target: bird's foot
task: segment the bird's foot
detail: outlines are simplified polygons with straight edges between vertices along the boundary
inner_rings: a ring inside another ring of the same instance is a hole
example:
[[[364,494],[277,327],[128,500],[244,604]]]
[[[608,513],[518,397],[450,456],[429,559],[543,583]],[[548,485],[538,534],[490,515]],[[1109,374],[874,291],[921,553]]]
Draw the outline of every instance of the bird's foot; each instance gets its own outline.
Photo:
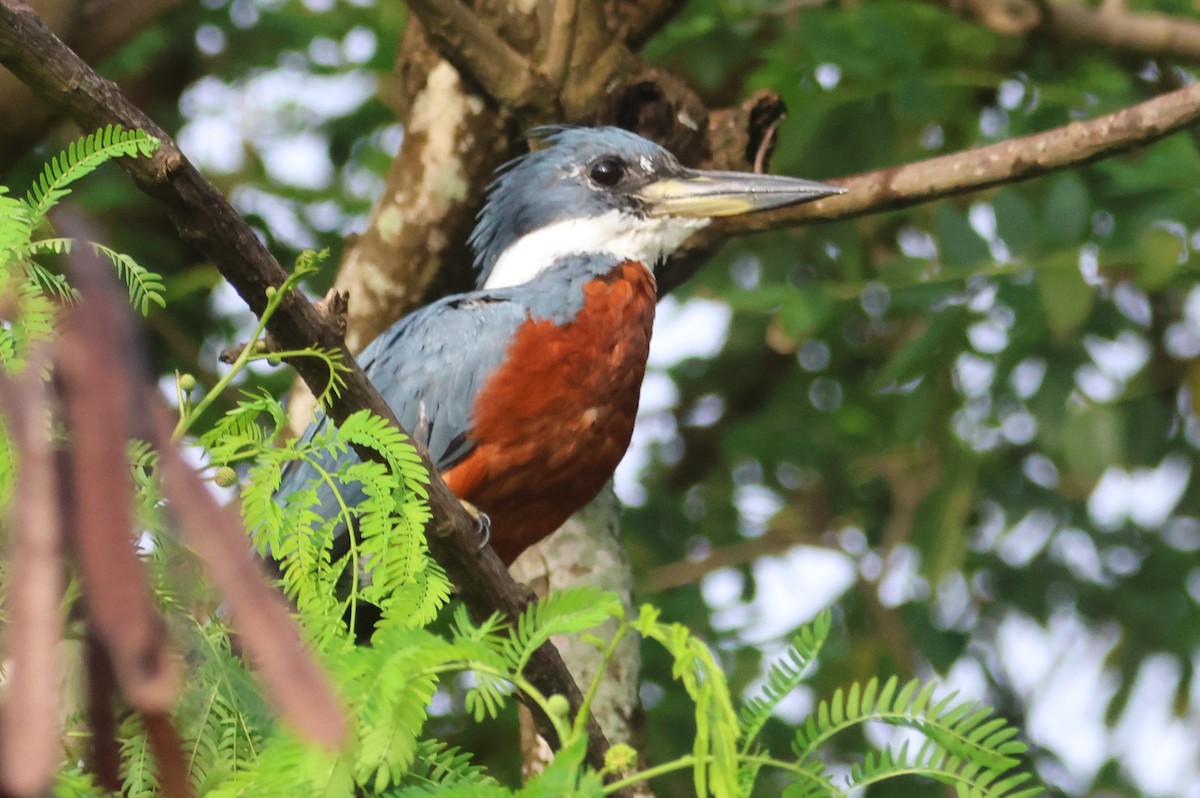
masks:
[[[479,539],[478,549],[482,550],[489,543],[491,535],[491,521],[489,516],[471,503],[460,499],[460,503],[467,512],[473,519]]]

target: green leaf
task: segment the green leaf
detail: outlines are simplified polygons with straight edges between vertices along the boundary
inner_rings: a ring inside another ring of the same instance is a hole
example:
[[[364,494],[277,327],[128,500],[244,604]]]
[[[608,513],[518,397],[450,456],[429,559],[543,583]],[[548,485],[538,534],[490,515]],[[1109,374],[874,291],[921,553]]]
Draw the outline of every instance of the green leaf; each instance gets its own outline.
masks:
[[[21,200],[8,196],[8,189],[0,185],[0,269],[8,270],[15,262],[23,259],[27,254],[34,226],[33,217],[27,206]]]
[[[1063,428],[1063,443],[1066,460],[1071,469],[1085,478],[1098,479],[1110,464],[1117,464],[1125,462],[1124,426],[1119,410],[1107,406],[1089,405],[1068,415]]]
[[[1148,291],[1161,290],[1179,275],[1187,259],[1187,249],[1186,242],[1180,234],[1160,226],[1154,226],[1144,230],[1140,236],[1137,244],[1136,271],[1138,285]]]
[[[1076,253],[1059,252],[1041,259],[1035,272],[1035,280],[1047,324],[1057,339],[1064,340],[1071,336],[1088,318],[1095,300],[1095,289],[1087,284],[1079,270]]]
[[[144,268],[135,262],[133,258],[101,244],[90,243],[94,252],[107,258],[114,266],[117,274],[128,287],[131,303],[142,315],[148,315],[151,303],[165,308],[164,287],[161,275]],[[69,254],[75,242],[66,238],[52,238],[32,242],[29,253],[53,252],[59,254]],[[63,276],[50,274],[39,267],[34,267],[46,273],[46,278],[39,277],[39,281],[54,293],[65,299],[74,299],[74,293]]]
[[[902,384],[936,370],[943,364],[949,363],[959,350],[963,332],[971,317],[963,306],[949,306],[932,313],[924,324],[916,324],[910,338],[900,345],[872,382],[874,390],[878,391],[894,384]]]
[[[788,291],[778,311],[777,316],[784,330],[793,340],[802,341],[809,337],[829,319],[836,305],[827,287],[821,283],[814,283]]]
[[[36,227],[54,205],[69,193],[68,185],[91,172],[107,161],[120,156],[134,157],[141,156],[147,157],[159,146],[159,140],[140,130],[127,130],[119,125],[110,125],[71,143],[67,149],[46,163],[41,174],[28,193],[26,199],[33,225]]]
[[[1043,210],[1043,236],[1049,250],[1077,247],[1083,242],[1091,214],[1091,200],[1087,189],[1078,173],[1074,171],[1064,171],[1051,179]]]
[[[742,710],[739,721],[743,752],[748,751],[761,729],[780,702],[799,686],[814,664],[828,636],[832,622],[832,614],[827,610],[820,613],[811,623],[805,624],[799,629],[789,648],[768,670],[761,696],[749,699]]]
[[[1022,259],[1031,255],[1040,247],[1039,230],[1035,221],[1032,208],[1019,191],[1010,188],[1000,191],[991,201],[996,218],[997,234],[1005,243],[1011,255]]]
[[[990,252],[987,244],[970,225],[965,215],[955,210],[946,203],[938,205],[935,218],[935,234],[938,240],[940,260],[944,267],[951,270],[973,268],[989,260]]]
[[[623,613],[621,602],[615,594],[602,591],[591,585],[552,592],[527,608],[518,619],[517,627],[507,648],[507,660],[515,670],[522,670],[536,649],[555,635],[575,634],[595,628],[611,618],[620,617]]]

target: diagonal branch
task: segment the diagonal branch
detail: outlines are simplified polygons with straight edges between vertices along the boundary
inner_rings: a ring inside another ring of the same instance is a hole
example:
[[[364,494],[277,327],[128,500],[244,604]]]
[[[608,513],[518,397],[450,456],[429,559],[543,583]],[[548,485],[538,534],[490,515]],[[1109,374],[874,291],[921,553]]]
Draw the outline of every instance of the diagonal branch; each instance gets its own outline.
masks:
[[[102,78],[45,27],[25,2],[0,0],[0,62],[49,102],[86,130],[116,123],[143,130],[159,138],[162,143],[151,159],[121,159],[120,164],[142,190],[163,204],[181,235],[204,251],[256,314],[264,312],[268,288],[279,288],[287,275],[229,203],[187,160],[163,130],[124,97],[113,83]],[[490,549],[478,550],[474,522],[439,476],[422,447],[416,447],[430,475],[429,505],[433,516],[428,531],[430,549],[459,588],[461,598],[478,618],[496,611],[515,618],[526,606],[526,596]],[[395,416],[319,312],[299,292],[293,292],[280,306],[267,327],[271,335],[285,350],[317,346],[341,351],[350,370],[345,373],[346,389],[330,404],[329,413],[336,423],[365,408],[398,426]],[[545,694],[564,694],[576,709],[582,696],[554,647],[547,643],[536,652],[527,670],[527,678]],[[322,391],[327,375],[321,365],[309,357],[288,361],[312,389]],[[601,768],[608,741],[594,722],[589,729],[588,762]],[[552,725],[543,717],[539,725],[546,736],[552,737]],[[377,458],[373,450],[362,450],[362,457]]]
[[[1200,120],[1200,84],[1194,84],[1102,117],[983,147],[832,181],[848,189],[846,194],[787,209],[744,217],[735,217],[713,226],[723,235],[785,228],[815,221],[831,221],[898,209],[948,196],[972,192],[1099,160],[1153,143]]]
[[[87,62],[98,63],[109,56],[171,8],[179,4],[179,0],[66,0],[52,3],[44,0],[37,7],[51,28],[56,30]],[[0,126],[4,131],[4,146],[0,148],[0,174],[13,165],[47,130],[56,121],[53,111],[37,100],[36,96],[11,75],[0,68]],[[48,10],[54,18],[46,15]]]
[[[540,76],[523,56],[511,47],[490,27],[471,10],[457,0],[408,0],[407,6],[419,18],[438,47],[461,73],[472,75],[492,97],[513,108],[524,108],[546,100],[552,93],[546,91]]]

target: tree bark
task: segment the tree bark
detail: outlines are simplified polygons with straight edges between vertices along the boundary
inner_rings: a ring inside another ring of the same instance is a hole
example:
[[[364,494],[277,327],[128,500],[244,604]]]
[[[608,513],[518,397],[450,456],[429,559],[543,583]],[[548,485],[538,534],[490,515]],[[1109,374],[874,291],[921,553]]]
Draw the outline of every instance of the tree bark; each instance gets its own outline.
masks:
[[[516,580],[531,587],[539,596],[574,587],[590,586],[615,593],[620,597],[627,615],[636,613],[632,600],[633,577],[629,561],[619,537],[620,505],[610,485],[588,507],[578,513],[551,536],[522,554],[509,570]],[[640,654],[638,637],[628,634],[620,642],[603,675],[593,703],[593,713],[611,742],[627,744],[642,752],[641,709],[639,694]],[[599,656],[596,648],[577,637],[555,637],[553,641],[578,684],[585,690],[597,675]],[[538,772],[547,764],[548,746],[535,732],[527,712],[521,714],[525,776]],[[590,634],[603,639],[610,639],[618,624],[611,620]],[[634,795],[651,795],[648,783],[631,788]]]
[[[950,5],[995,31],[1005,35],[1046,35],[1068,45],[1084,45],[1147,58],[1170,58],[1193,62],[1200,60],[1200,20],[1158,12],[1129,11],[1123,2],[1103,2],[1098,6],[1075,2],[1046,2],[1039,0],[950,0]]]

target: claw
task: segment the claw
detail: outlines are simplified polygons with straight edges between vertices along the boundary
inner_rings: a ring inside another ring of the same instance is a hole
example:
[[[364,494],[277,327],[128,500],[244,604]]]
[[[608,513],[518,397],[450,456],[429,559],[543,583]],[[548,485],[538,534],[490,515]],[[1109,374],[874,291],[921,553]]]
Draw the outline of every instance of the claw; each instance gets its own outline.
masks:
[[[489,544],[491,536],[491,521],[489,516],[485,513],[481,512],[475,520],[478,533],[480,537],[477,550],[481,550]]]
[[[465,500],[460,500],[460,503],[474,521],[477,533],[480,538],[478,549],[481,550],[488,545],[491,535],[491,521],[489,516],[471,503]]]

